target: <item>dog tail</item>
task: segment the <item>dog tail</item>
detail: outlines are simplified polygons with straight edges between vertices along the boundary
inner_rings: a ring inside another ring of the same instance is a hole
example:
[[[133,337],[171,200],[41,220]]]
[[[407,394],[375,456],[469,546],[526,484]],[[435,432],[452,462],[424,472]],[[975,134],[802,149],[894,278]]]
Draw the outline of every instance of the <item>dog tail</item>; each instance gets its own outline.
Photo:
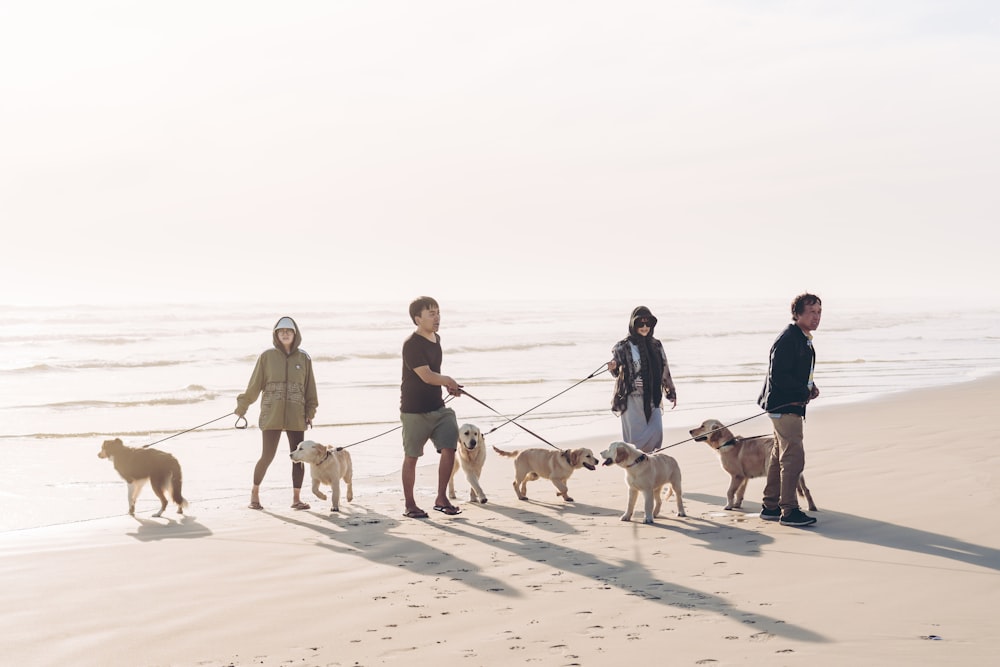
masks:
[[[493,445],[493,450],[498,454],[502,456],[512,458],[517,456],[517,452],[511,452],[505,451],[500,449]]]
[[[172,501],[180,508],[187,508],[188,502],[182,497],[182,486],[183,480],[181,468],[179,463],[174,459],[171,472],[171,481]]]

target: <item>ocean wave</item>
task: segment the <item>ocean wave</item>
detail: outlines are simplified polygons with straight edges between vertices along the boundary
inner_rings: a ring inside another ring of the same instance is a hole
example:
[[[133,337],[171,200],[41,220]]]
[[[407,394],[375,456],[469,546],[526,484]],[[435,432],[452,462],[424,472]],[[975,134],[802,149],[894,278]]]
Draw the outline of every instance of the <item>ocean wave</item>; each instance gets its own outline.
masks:
[[[45,363],[0,371],[0,374],[9,374],[59,372],[83,370],[110,370],[167,367],[181,365],[191,362],[177,360],[125,361],[86,360],[77,362],[58,364],[51,364]]]
[[[199,385],[190,385],[183,390],[172,394],[135,400],[87,400],[65,401],[23,407],[62,410],[90,409],[99,408],[126,408],[158,406],[190,405],[214,400],[221,395],[216,392],[210,391]]]

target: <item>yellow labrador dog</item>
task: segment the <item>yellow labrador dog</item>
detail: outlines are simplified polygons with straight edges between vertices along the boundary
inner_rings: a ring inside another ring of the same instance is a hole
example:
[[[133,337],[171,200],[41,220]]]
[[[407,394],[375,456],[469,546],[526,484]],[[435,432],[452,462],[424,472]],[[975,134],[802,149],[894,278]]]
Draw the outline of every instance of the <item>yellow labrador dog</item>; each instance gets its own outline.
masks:
[[[353,486],[352,481],[353,469],[352,462],[349,452],[345,449],[320,444],[310,440],[306,440],[299,444],[296,450],[290,452],[290,458],[296,462],[309,463],[312,477],[312,492],[319,499],[326,500],[328,496],[319,489],[321,484],[331,485],[331,512],[338,512],[340,499],[340,483],[342,479],[346,484],[346,501],[353,501]]]
[[[161,503],[161,509],[151,516],[160,518],[168,505],[167,492],[171,493],[171,498],[177,506],[177,514],[183,514],[183,508],[188,504],[182,495],[182,471],[179,463],[173,455],[160,450],[148,448],[132,448],[124,445],[120,438],[103,441],[98,457],[111,460],[115,469],[127,483],[129,514],[134,516],[137,497],[147,481]]]
[[[774,444],[774,437],[769,435],[746,438],[736,436],[720,421],[713,419],[707,419],[699,426],[689,431],[696,442],[705,442],[719,455],[721,466],[731,477],[725,510],[741,509],[747,484],[749,479],[766,476],[768,460]],[[817,510],[805,481],[804,476],[800,476],[797,489],[798,494],[806,499],[809,511]]]
[[[652,524],[659,515],[662,503],[662,492],[665,486],[670,486],[666,498],[673,494],[676,498],[678,517],[685,517],[686,513],[683,506],[680,469],[675,459],[663,453],[655,454],[646,454],[630,443],[619,441],[610,444],[607,450],[601,453],[605,465],[617,464],[626,470],[626,480],[629,492],[626,510],[621,517],[621,521],[631,521],[639,491],[644,493],[644,524]]]
[[[449,482],[449,496],[452,500],[457,498],[454,483],[455,476],[459,469],[463,470],[470,485],[470,501],[484,504],[487,503],[487,498],[481,487],[479,479],[482,473],[487,454],[485,442],[485,438],[477,426],[466,423],[459,428],[457,454]]]
[[[494,446],[494,451],[502,456],[514,459],[515,472],[514,489],[520,500],[527,500],[526,483],[541,478],[549,479],[557,489],[557,496],[561,496],[565,501],[574,502],[568,494],[567,480],[575,470],[582,467],[594,471],[599,462],[590,449],[580,448],[569,450],[557,450],[538,448],[531,448],[509,453]]]

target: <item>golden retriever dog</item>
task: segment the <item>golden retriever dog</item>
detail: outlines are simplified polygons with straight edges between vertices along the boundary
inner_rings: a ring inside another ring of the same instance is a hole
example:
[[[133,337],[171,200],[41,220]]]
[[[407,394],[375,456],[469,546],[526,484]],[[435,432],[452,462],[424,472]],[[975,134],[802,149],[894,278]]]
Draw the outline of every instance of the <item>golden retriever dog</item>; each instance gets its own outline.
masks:
[[[454,483],[455,476],[459,469],[463,470],[470,485],[470,501],[484,504],[487,503],[487,498],[481,487],[479,479],[485,463],[487,453],[486,449],[485,438],[477,426],[466,423],[459,428],[459,433],[455,463],[449,482],[449,498],[457,499]]]
[[[565,501],[574,502],[568,494],[567,481],[575,469],[582,467],[592,471],[596,469],[599,462],[590,449],[580,448],[569,450],[553,450],[541,448],[524,449],[514,452],[503,451],[494,446],[493,450],[502,456],[514,459],[515,473],[513,487],[520,500],[527,500],[526,483],[541,478],[549,479],[557,489],[557,496],[562,496]]]
[[[111,460],[116,471],[127,483],[129,514],[134,516],[136,500],[147,480],[161,503],[161,509],[151,516],[161,517],[168,504],[167,493],[171,492],[171,498],[177,506],[177,513],[181,515],[188,502],[182,497],[182,471],[179,463],[174,456],[161,450],[146,448],[132,448],[124,445],[120,438],[103,441],[98,457]]]
[[[619,441],[610,444],[607,450],[600,452],[605,466],[615,464],[626,470],[626,480],[629,492],[626,510],[621,517],[621,521],[631,521],[639,491],[644,493],[644,524],[654,524],[654,518],[659,516],[662,503],[662,492],[665,486],[669,487],[666,498],[673,494],[676,498],[678,517],[686,517],[682,499],[681,472],[675,459],[664,453],[648,454],[643,452],[630,443]]]
[[[341,479],[346,483],[346,501],[353,501],[353,468],[351,456],[346,449],[321,444],[310,440],[302,441],[290,454],[292,461],[309,463],[312,479],[312,493],[319,499],[325,500],[329,497],[321,491],[320,485],[325,484],[331,486],[331,512],[339,512]]]
[[[732,477],[726,494],[727,498],[726,510],[740,510],[749,478],[766,477],[768,461],[774,444],[774,437],[769,435],[746,438],[736,436],[720,421],[713,419],[707,419],[699,426],[689,431],[696,442],[705,442],[718,454],[722,468]],[[804,476],[800,476],[797,489],[798,494],[806,499],[809,511],[817,510],[805,481]]]

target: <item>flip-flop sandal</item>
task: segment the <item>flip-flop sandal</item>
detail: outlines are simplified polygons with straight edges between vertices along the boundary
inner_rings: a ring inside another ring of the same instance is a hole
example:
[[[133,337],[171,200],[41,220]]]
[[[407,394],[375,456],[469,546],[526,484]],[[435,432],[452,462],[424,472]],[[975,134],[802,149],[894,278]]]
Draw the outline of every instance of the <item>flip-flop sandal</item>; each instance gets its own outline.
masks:
[[[249,509],[258,510],[262,510],[263,506],[258,502],[250,502],[248,506]]]
[[[449,505],[450,506],[446,506],[436,505],[433,509],[435,510],[451,516],[457,515],[461,513],[461,511],[458,507]]]
[[[310,505],[307,503],[299,501],[301,502],[292,503],[291,508],[297,510],[306,510],[310,509]]]
[[[428,514],[422,510],[410,510],[403,513],[403,517],[419,519],[428,518]]]

